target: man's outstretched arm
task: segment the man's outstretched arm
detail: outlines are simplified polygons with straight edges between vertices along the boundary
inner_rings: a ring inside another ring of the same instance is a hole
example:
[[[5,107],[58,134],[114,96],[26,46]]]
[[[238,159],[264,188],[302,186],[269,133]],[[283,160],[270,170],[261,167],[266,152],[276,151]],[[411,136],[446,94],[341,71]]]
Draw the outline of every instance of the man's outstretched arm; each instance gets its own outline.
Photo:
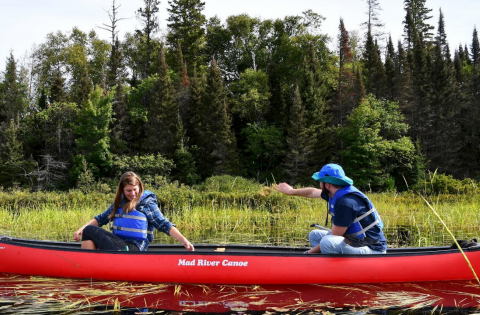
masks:
[[[277,185],[277,190],[287,195],[295,196],[299,196],[309,198],[321,198],[321,194],[322,190],[317,188],[309,187],[305,188],[295,189],[288,184],[286,183],[281,183]]]

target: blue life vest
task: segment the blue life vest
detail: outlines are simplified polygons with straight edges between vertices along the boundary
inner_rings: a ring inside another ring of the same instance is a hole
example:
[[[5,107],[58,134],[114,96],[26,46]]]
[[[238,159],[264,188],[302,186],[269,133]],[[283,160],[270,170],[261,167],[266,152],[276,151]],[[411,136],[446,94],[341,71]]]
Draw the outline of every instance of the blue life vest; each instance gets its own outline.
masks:
[[[348,194],[354,194],[360,197],[365,201],[368,206],[368,211],[363,214],[356,217],[351,225],[347,229],[345,233],[346,237],[350,236],[362,239],[366,236],[365,232],[377,225],[380,230],[384,229],[383,228],[383,222],[380,217],[374,206],[371,202],[363,193],[353,186],[344,186],[338,190],[335,194],[333,198],[329,198],[329,211],[333,218],[335,215],[335,206],[337,201],[342,197]],[[363,227],[360,221],[370,215],[372,217],[372,222],[367,226]]]
[[[153,231],[148,231],[148,221],[146,215],[143,213],[134,209],[130,212],[128,214],[123,212],[123,202],[116,212],[115,217],[111,226],[114,234],[123,238],[123,239],[142,240],[147,240],[147,234],[153,234]],[[145,191],[139,201],[140,202],[147,195],[147,191]]]

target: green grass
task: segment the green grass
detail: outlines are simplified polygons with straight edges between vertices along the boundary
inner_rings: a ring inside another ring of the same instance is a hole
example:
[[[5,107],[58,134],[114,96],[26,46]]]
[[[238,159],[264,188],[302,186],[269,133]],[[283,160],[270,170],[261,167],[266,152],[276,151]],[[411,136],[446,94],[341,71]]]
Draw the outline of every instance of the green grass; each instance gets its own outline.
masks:
[[[228,192],[226,183],[221,189],[204,186],[199,189],[171,185],[155,190],[165,216],[178,226],[179,230],[194,243],[287,245],[292,246],[307,246],[311,222],[325,225],[326,203],[322,200],[317,200],[285,196],[277,192],[270,186],[246,187],[242,182],[242,189]],[[113,194],[90,193],[86,195],[78,191],[60,192],[37,192],[14,191],[0,193],[0,234],[32,239],[73,241],[73,233],[82,225],[107,208],[113,199]],[[369,193],[369,197],[375,205],[385,223],[385,231],[390,247],[423,246],[431,246],[451,244],[452,240],[439,220],[419,195],[411,193],[398,194],[392,193]],[[467,239],[477,237],[480,224],[480,194],[470,194],[468,195],[448,195],[430,196],[428,200],[458,239]],[[173,239],[161,233],[157,233],[154,241],[158,243],[174,243]]]

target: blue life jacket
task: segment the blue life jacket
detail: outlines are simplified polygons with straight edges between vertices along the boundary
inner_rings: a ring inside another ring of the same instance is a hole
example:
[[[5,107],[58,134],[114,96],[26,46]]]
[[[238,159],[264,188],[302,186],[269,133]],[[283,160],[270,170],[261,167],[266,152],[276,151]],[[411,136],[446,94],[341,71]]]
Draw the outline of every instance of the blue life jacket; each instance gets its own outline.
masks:
[[[361,239],[365,237],[365,232],[374,227],[374,226],[378,226],[381,231],[383,228],[383,222],[371,201],[366,197],[363,193],[353,186],[344,186],[338,190],[335,194],[333,198],[329,198],[329,211],[333,218],[335,215],[335,206],[337,201],[342,197],[348,194],[354,194],[362,198],[368,206],[368,211],[363,214],[356,217],[351,225],[346,229],[345,236],[355,237]],[[372,216],[372,223],[365,227],[361,225],[361,220],[368,216]]]
[[[143,213],[134,209],[130,212],[128,214],[123,212],[123,207],[124,203],[122,203],[117,210],[111,228],[114,234],[123,238],[123,239],[142,240],[147,240],[147,234],[153,234],[153,231],[148,231],[148,221],[146,215]],[[147,191],[145,191],[137,204],[146,197],[150,193]]]

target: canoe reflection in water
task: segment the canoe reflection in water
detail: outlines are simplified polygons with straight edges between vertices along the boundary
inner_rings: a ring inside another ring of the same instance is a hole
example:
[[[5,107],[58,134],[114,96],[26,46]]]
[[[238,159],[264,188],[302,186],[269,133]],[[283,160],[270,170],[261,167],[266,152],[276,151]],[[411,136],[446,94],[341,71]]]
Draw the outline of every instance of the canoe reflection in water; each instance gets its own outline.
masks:
[[[471,281],[404,283],[353,284],[345,285],[259,285],[216,285],[168,284],[110,281],[22,276],[0,273],[0,303],[5,306],[5,301],[11,301],[10,307],[32,298],[38,303],[42,301],[61,301],[66,308],[73,304],[76,309],[94,305],[106,305],[116,309],[133,308],[161,309],[170,311],[219,313],[253,311],[288,312],[311,310],[325,310],[333,312],[337,310],[362,310],[367,311],[401,309],[410,311],[414,310],[455,308],[465,310],[480,309],[480,287],[477,282]]]

